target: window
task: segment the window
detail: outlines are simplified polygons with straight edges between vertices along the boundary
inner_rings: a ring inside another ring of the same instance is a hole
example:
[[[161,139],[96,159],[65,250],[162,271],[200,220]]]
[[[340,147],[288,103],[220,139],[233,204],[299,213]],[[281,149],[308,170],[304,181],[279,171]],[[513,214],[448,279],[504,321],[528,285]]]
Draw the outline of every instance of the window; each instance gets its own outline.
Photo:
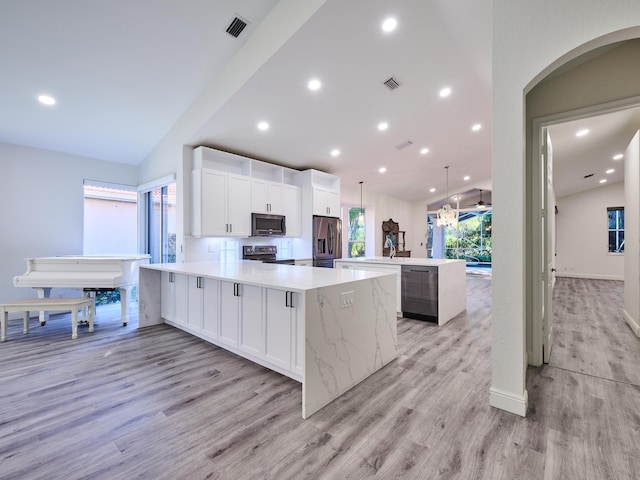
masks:
[[[176,263],[176,183],[172,178],[170,183],[159,182],[148,188],[143,187],[139,190],[140,196],[140,207],[143,237],[142,248],[144,252],[150,254],[150,263]]]
[[[348,240],[348,257],[351,258],[365,256],[365,221],[364,208],[349,208]]]
[[[131,186],[84,180],[84,218],[83,251],[84,255],[125,254],[135,254],[137,250],[137,199],[136,188]]]
[[[624,253],[624,207],[607,207],[608,219],[608,238],[609,244],[608,251],[612,253]]]

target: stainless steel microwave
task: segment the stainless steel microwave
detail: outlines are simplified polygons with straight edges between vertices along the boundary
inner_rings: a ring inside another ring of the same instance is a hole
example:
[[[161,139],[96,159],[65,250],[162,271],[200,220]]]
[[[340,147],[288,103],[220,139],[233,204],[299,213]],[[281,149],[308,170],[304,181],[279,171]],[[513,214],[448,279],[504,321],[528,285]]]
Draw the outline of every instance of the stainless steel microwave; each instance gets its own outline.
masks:
[[[260,213],[252,213],[252,236],[284,236],[286,233],[286,220],[284,215],[279,215]]]

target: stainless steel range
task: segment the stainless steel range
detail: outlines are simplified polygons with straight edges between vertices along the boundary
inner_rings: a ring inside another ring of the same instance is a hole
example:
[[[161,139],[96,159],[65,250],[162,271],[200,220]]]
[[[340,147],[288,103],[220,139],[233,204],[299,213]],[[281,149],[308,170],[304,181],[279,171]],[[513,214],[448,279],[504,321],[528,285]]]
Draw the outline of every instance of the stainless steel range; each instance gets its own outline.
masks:
[[[284,259],[278,258],[277,251],[277,246],[273,245],[255,245],[253,246],[243,246],[243,254],[242,256],[243,260],[256,260],[261,261],[264,263],[274,263],[294,265],[296,260],[292,259]]]

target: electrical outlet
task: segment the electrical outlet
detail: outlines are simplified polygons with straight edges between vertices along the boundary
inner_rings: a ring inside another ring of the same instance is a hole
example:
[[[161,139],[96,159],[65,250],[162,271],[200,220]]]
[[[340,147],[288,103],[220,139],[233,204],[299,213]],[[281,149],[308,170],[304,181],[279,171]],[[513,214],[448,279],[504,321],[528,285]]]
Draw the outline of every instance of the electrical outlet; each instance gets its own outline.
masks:
[[[354,304],[354,291],[349,291],[347,292],[343,292],[341,295],[341,305],[342,309],[352,307]]]

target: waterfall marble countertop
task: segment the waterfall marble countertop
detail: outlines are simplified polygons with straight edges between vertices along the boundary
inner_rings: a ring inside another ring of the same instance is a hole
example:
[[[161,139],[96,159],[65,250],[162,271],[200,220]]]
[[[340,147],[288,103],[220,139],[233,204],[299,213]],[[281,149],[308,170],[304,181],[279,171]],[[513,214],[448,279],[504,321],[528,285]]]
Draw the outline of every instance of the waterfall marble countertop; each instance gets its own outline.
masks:
[[[241,283],[258,286],[290,290],[296,292],[304,292],[308,290],[349,283],[354,281],[379,277],[389,274],[377,272],[323,268],[312,268],[292,265],[264,263],[250,260],[242,260],[234,262],[207,262],[151,264],[140,267],[144,268]]]

